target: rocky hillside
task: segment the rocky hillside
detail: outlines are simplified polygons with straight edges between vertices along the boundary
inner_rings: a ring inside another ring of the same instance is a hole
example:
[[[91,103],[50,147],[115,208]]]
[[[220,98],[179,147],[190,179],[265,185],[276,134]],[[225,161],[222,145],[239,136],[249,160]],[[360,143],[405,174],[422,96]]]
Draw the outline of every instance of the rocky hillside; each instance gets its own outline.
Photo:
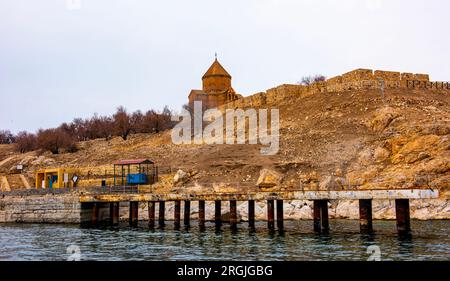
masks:
[[[265,108],[280,108],[280,152],[273,156],[261,156],[260,145],[174,145],[171,141],[170,132],[150,135],[134,135],[125,141],[118,137],[108,141],[98,140],[79,143],[79,152],[56,155],[34,152],[23,154],[15,153],[12,145],[0,145],[0,175],[9,174],[17,164],[23,164],[27,175],[31,180],[36,168],[61,166],[82,167],[108,167],[114,160],[134,158],[151,158],[163,169],[169,167],[174,171],[181,169],[187,172],[186,185],[226,182],[243,186],[255,186],[263,168],[273,175],[280,188],[297,189],[402,188],[440,188],[444,197],[448,194],[450,178],[450,95],[428,90],[389,89],[384,92],[384,98],[379,90],[352,91],[337,93],[322,93],[306,96],[294,96],[279,103],[261,106]]]

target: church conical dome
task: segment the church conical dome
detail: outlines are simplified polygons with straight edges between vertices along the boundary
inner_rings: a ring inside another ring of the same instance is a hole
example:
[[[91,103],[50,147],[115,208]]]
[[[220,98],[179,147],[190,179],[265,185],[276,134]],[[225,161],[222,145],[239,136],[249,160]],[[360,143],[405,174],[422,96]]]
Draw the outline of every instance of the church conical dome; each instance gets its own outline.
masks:
[[[212,64],[202,78],[203,84],[203,91],[207,92],[222,92],[227,91],[231,89],[231,76],[224,68],[219,62],[216,58]]]
[[[216,57],[216,59],[215,60],[204,75],[203,74],[203,79],[208,77],[215,76],[222,76],[231,78],[231,76],[224,68],[219,62]]]

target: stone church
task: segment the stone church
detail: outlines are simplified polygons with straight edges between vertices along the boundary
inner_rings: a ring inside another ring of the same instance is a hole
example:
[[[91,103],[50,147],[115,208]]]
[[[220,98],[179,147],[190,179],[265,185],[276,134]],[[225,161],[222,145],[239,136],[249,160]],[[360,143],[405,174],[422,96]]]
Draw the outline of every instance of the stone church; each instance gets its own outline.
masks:
[[[193,108],[194,101],[202,101],[203,107],[204,109],[213,108],[217,107],[243,97],[235,92],[231,85],[231,81],[232,77],[224,68],[219,62],[216,57],[214,61],[202,78],[202,83],[203,85],[202,90],[191,90],[189,97],[189,107]]]

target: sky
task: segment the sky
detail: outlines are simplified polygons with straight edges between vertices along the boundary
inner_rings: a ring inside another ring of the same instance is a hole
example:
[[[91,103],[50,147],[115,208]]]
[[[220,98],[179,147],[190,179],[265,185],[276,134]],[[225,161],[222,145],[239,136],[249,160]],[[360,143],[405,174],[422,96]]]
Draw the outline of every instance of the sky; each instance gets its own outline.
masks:
[[[319,74],[331,77],[359,68],[366,68],[430,74],[432,81],[450,81],[450,15],[450,0],[260,0],[194,1],[96,0],[0,0],[0,130],[8,129],[15,133],[24,130],[33,132],[40,128],[56,127],[77,117],[86,118],[94,114],[111,115],[120,104],[130,111],[155,109],[162,110],[165,105],[179,112],[191,89],[201,89],[201,77],[213,61],[216,52],[220,62],[233,77],[233,88],[239,93],[246,96],[286,83],[297,83],[304,75]]]

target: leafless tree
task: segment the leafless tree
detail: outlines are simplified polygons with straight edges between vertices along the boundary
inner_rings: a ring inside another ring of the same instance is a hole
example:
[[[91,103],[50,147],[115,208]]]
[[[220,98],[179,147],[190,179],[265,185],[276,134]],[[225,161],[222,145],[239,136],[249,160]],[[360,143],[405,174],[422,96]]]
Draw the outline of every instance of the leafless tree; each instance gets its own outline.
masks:
[[[8,130],[0,130],[0,144],[10,144],[14,142],[15,140],[14,135]]]
[[[113,127],[114,131],[117,135],[121,136],[123,140],[127,140],[127,138],[131,132],[133,128],[131,123],[131,119],[125,108],[123,106],[119,106],[116,112],[113,116]]]
[[[37,132],[36,137],[37,138],[36,143],[36,147],[44,151],[49,151],[55,154],[59,154],[63,150],[67,152],[74,152],[77,150],[75,138],[60,128],[54,129],[41,129]]]
[[[17,134],[15,138],[16,144],[16,150],[21,153],[23,153],[37,149],[36,148],[36,135],[29,133],[25,131],[22,131]]]
[[[326,80],[326,77],[323,75],[318,74],[316,75],[304,76],[298,84],[307,86],[310,85],[314,83],[321,82]]]

